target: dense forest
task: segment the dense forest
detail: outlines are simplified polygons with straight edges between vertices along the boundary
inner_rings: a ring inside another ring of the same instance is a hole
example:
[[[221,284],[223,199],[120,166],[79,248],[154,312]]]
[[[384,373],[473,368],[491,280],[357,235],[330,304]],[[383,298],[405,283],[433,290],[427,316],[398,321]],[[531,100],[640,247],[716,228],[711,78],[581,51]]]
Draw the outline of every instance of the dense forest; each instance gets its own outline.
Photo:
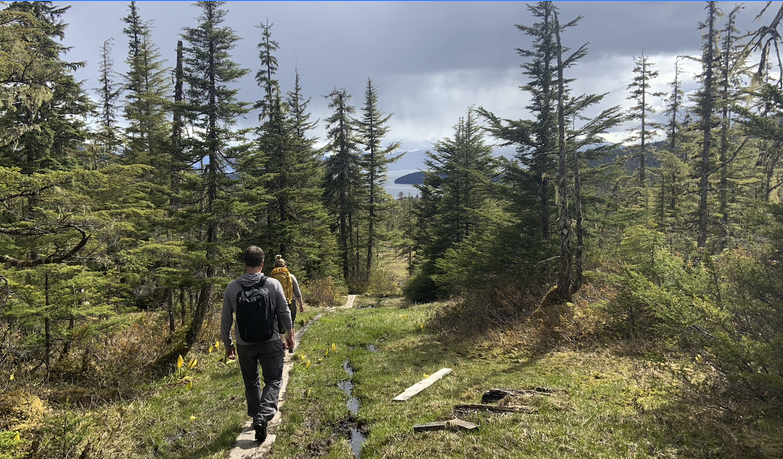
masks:
[[[654,62],[640,50],[627,89],[630,110],[603,104],[604,94],[575,94],[571,72],[588,53],[588,45],[570,42],[569,33],[582,18],[560,18],[556,2],[531,3],[517,28],[533,45],[516,51],[520,59],[520,89],[531,98],[524,118],[504,119],[478,101],[453,125],[453,134],[431,145],[418,197],[392,197],[383,189],[388,167],[401,153],[382,107],[383,95],[370,78],[358,108],[344,88],[328,94],[331,117],[313,121],[300,80],[281,82],[276,78],[278,44],[270,21],[260,25],[259,58],[252,70],[231,59],[238,35],[225,24],[224,2],[197,2],[198,26],[183,29],[173,68],[164,63],[141,4],[129,2],[122,39],[128,42],[127,73],[114,72],[113,38],[102,43],[99,91],[90,95],[73,74],[83,63],[69,61],[61,41],[67,30],[67,8],[40,1],[1,4],[0,19],[0,377],[7,389],[15,378],[39,385],[64,383],[110,389],[131,376],[164,374],[198,343],[215,341],[201,332],[217,311],[225,285],[242,270],[240,253],[249,243],[261,246],[270,258],[280,253],[299,277],[311,305],[325,304],[339,292],[395,294],[400,287],[380,260],[389,253],[405,261],[409,277],[401,279],[403,296],[415,303],[452,299],[441,314],[459,314],[468,327],[502,326],[548,309],[572,315],[574,307],[588,307],[603,319],[593,338],[654,342],[660,352],[688,356],[711,371],[697,378],[684,371],[678,376],[727,410],[748,401],[779,409],[783,400],[783,163],[783,71],[778,30],[783,6],[757,3],[771,18],[749,33],[735,28],[740,7],[724,12],[716,2],[705,2],[700,56],[683,56],[701,63],[697,92],[685,94],[679,67],[667,93],[653,92],[651,83],[659,76]],[[151,348],[143,346],[151,335],[128,333],[144,319],[139,311],[165,316],[164,338]],[[235,81],[252,71],[264,97],[256,101],[239,101]],[[634,126],[620,145],[606,141],[604,133],[629,120]],[[493,144],[515,147],[513,158],[494,157]],[[239,116],[258,115],[255,129],[238,129]],[[311,134],[318,121],[326,126],[326,139]],[[667,110],[655,117],[653,106],[661,101]],[[123,370],[104,363],[125,361]]]

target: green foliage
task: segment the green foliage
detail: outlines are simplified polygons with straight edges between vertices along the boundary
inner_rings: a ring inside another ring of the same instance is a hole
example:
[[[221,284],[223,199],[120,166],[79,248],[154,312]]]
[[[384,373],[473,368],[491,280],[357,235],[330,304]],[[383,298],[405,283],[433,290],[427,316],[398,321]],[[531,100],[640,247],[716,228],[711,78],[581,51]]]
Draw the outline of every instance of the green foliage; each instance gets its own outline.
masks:
[[[301,285],[303,295],[309,305],[317,307],[334,307],[340,305],[343,299],[341,294],[337,286],[331,277],[321,278],[318,277],[310,279]]]

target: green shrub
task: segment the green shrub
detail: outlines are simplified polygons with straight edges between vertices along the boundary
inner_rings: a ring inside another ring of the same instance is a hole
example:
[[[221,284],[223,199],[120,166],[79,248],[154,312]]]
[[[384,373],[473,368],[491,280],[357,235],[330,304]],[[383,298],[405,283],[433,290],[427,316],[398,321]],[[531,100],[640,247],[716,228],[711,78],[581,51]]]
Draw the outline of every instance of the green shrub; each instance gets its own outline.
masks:
[[[312,278],[302,285],[302,291],[305,301],[310,305],[316,307],[333,307],[341,304],[341,294],[331,277],[323,278]]]

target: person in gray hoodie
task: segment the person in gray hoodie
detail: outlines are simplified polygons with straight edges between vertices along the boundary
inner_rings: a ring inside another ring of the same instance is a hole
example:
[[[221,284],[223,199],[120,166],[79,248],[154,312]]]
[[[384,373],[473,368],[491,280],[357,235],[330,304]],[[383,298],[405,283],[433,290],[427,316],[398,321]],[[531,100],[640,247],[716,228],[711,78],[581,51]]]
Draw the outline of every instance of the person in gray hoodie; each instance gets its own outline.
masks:
[[[236,310],[237,298],[244,288],[254,287],[263,277],[264,252],[258,246],[250,246],[243,252],[243,257],[246,273],[229,284],[225,290],[221,315],[221,337],[226,349],[226,358],[232,360],[238,357],[244,383],[247,406],[247,413],[253,420],[253,426],[256,433],[256,440],[263,443],[266,437],[267,424],[273,418],[277,411],[282,380],[284,361],[284,351],[280,336],[274,332],[269,340],[262,342],[246,342],[241,339],[237,326],[234,335],[236,348],[230,336]],[[294,334],[290,311],[281,285],[277,280],[267,277],[261,288],[266,289],[270,308],[286,329],[285,339],[289,349],[294,347]],[[265,386],[260,388],[260,379],[258,369],[260,363]]]

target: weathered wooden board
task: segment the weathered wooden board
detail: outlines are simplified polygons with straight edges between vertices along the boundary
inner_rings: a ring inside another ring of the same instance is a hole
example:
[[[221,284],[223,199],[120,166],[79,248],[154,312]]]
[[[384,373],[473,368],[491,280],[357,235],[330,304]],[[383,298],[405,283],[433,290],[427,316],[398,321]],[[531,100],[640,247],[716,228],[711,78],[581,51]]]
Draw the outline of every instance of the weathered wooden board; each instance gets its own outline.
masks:
[[[455,405],[454,410],[459,411],[477,410],[481,411],[504,412],[527,413],[533,413],[537,411],[533,408],[525,406],[503,406],[479,404],[463,404],[459,405]]]
[[[523,395],[532,396],[551,396],[551,392],[545,392],[537,390],[523,390],[499,388],[495,388],[489,390],[483,394],[481,402],[485,404],[495,403],[501,400],[507,396],[519,396]]]
[[[441,430],[460,430],[458,429],[467,430],[474,430],[478,428],[478,426],[472,423],[458,419],[451,419],[453,420],[418,424],[413,425],[414,432],[434,431]]]
[[[403,401],[407,400],[433,384],[444,376],[452,371],[450,368],[444,368],[431,375],[427,378],[415,384],[407,389],[402,393],[395,397],[393,400],[398,401]]]

